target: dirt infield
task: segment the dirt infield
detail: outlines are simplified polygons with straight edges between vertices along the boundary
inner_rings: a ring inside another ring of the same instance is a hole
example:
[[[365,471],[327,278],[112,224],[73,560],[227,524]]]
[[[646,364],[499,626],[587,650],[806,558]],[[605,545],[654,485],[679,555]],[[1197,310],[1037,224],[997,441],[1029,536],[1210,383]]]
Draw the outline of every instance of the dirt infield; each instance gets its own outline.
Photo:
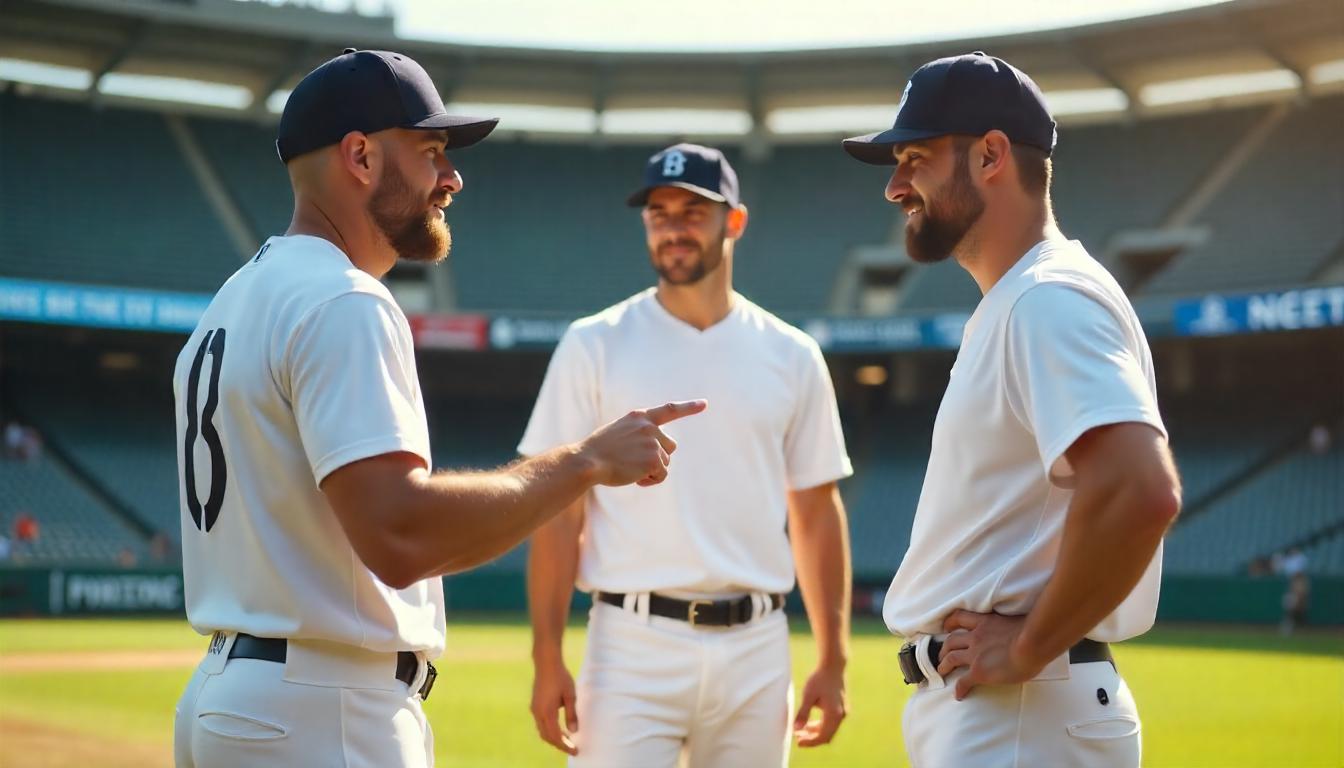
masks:
[[[14,718],[0,718],[0,768],[67,768],[71,766],[98,766],[102,768],[167,768],[172,765],[172,756],[169,748],[91,736],[86,733],[54,727],[50,725]]]
[[[77,668],[83,670],[111,670],[189,668],[198,663],[204,654],[201,650],[133,651],[95,651],[48,653],[21,653],[0,655],[0,674],[19,672],[38,672]]]

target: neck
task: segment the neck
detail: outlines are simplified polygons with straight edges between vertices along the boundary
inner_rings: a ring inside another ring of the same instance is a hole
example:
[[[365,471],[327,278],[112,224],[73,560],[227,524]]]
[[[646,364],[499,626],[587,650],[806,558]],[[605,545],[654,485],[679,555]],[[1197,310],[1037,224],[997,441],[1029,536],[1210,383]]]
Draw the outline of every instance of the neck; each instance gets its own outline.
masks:
[[[355,267],[380,280],[396,263],[396,255],[367,223],[367,215],[361,210],[336,205],[329,202],[296,195],[297,199],[293,216],[285,235],[306,235],[325,239],[341,250]]]
[[[984,295],[1035,245],[1047,239],[1062,239],[1062,234],[1055,223],[1048,201],[1041,203],[1000,207],[997,215],[992,215],[990,208],[986,209],[981,219],[967,234],[954,253],[955,258],[971,275]]]
[[[694,284],[676,286],[660,279],[656,292],[657,301],[673,316],[699,330],[704,330],[723,320],[732,309],[732,264],[730,243],[725,244],[723,260],[719,267]]]

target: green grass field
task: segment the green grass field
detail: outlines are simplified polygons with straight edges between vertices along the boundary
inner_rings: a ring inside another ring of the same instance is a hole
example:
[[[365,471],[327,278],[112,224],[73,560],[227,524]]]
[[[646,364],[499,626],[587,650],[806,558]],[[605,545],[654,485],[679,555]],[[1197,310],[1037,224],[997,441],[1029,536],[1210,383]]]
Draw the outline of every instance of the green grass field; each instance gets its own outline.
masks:
[[[1339,634],[1316,633],[1284,639],[1267,630],[1202,628],[1162,628],[1117,648],[1118,661],[1139,703],[1144,722],[1145,765],[1181,768],[1256,766],[1295,768],[1344,766],[1344,641]],[[0,620],[0,766],[169,765],[173,705],[190,672],[191,652],[203,652],[205,643],[180,621],[158,620]],[[426,709],[435,729],[439,765],[453,768],[563,765],[562,756],[537,740],[527,708],[530,692],[527,628],[520,618],[456,617],[450,623],[449,651],[439,664],[440,678]],[[831,747],[794,751],[793,766],[853,768],[906,765],[900,734],[900,713],[907,694],[893,660],[898,645],[877,622],[865,621],[856,626],[849,680],[851,714]],[[810,636],[800,631],[794,635],[795,681],[801,684],[814,656]],[[582,628],[574,628],[566,648],[575,665],[582,649]],[[152,666],[135,670],[136,654]]]

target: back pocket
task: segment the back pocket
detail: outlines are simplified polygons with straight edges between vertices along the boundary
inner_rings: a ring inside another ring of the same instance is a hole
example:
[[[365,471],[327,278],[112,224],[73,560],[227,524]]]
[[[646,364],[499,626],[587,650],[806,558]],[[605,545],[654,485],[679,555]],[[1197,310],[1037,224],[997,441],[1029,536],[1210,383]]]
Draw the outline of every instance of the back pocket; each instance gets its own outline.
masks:
[[[284,738],[287,734],[287,730],[284,726],[241,714],[216,711],[211,711],[198,714],[198,722],[201,727],[215,736],[245,741],[272,741]]]

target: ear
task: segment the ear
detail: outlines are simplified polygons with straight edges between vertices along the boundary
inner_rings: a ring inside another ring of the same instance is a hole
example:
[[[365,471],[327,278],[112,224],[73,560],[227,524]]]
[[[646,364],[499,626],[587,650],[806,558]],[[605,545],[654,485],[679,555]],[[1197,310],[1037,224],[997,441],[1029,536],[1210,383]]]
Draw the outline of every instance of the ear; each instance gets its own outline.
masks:
[[[377,178],[381,159],[381,148],[369,135],[358,131],[352,131],[344,136],[338,145],[338,154],[341,167],[362,185],[371,186]]]
[[[986,181],[1003,176],[1006,172],[1011,156],[1011,143],[1006,134],[999,130],[991,130],[977,143],[980,157],[978,163],[972,163],[981,178]]]
[[[726,236],[731,239],[740,239],[747,226],[749,216],[747,207],[744,205],[740,205],[735,208],[730,208],[727,215],[726,221],[727,227]]]

